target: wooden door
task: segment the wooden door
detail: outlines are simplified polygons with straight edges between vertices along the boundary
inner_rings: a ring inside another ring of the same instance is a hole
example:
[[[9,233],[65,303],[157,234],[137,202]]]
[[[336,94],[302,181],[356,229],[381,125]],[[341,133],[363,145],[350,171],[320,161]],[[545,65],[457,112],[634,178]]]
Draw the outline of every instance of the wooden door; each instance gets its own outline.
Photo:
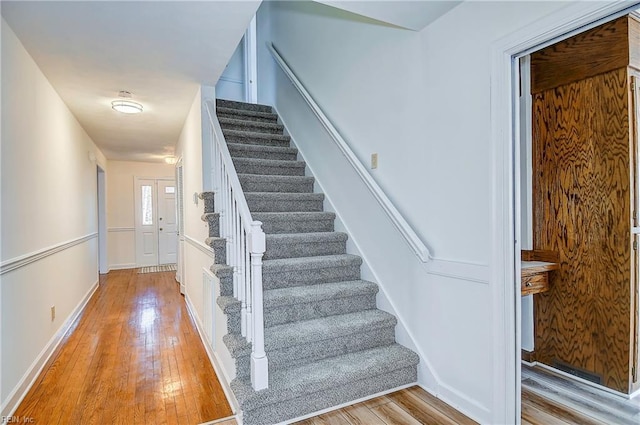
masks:
[[[534,249],[557,251],[560,257],[560,269],[551,275],[550,292],[535,296],[535,347],[537,360],[625,393],[629,391],[630,353],[630,297],[632,239],[630,234],[632,189],[630,181],[631,162],[630,153],[629,87],[627,67],[536,92],[533,101],[533,161]]]

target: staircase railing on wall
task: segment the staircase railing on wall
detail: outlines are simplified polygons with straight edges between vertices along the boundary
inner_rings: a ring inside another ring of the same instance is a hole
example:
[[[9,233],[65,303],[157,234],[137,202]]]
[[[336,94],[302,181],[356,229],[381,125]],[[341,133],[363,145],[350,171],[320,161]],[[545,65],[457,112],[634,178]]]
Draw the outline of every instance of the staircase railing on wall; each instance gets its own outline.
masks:
[[[214,208],[220,215],[220,237],[226,238],[226,263],[233,268],[233,294],[241,303],[241,333],[252,344],[251,365],[251,379],[253,388],[257,391],[268,387],[268,361],[264,348],[263,290],[262,279],[262,258],[266,248],[266,241],[261,221],[253,221],[219,122],[215,113],[215,103],[208,100],[205,104],[210,122],[213,157]]]
[[[316,102],[272,43],[267,43],[267,47],[276,62],[306,102],[346,158],[361,178],[364,183],[419,259],[423,262],[429,262],[432,258],[430,251],[378,184],[372,177],[350,147]]]

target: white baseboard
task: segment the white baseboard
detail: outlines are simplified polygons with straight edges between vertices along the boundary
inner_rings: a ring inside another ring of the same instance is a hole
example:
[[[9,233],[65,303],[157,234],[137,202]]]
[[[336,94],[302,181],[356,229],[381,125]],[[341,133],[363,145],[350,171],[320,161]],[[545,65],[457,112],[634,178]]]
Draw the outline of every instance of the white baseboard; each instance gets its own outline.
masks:
[[[99,286],[99,281],[96,281],[92,286],[61,327],[45,346],[14,389],[7,398],[7,402],[2,407],[0,416],[5,417],[11,417],[14,413],[40,374],[52,355],[56,350],[62,341],[64,336],[69,330],[82,311],[83,311],[90,299]]]
[[[108,271],[115,270],[119,270],[136,268],[137,267],[136,263],[122,263],[120,264],[113,264],[108,266]]]
[[[433,396],[441,400],[473,420],[482,423],[491,423],[491,411],[477,401],[441,382],[438,384],[438,393],[435,393],[429,389],[422,385],[419,385],[421,388]]]
[[[185,300],[187,307],[189,313],[195,322],[197,331],[202,342],[219,381],[222,387],[224,393],[231,407],[233,415],[235,415],[240,411],[239,407],[239,403],[235,397],[231,388],[229,379],[226,374],[216,353],[207,342],[203,330],[203,326],[198,316],[188,295],[186,295]],[[241,424],[241,420],[237,423]]]

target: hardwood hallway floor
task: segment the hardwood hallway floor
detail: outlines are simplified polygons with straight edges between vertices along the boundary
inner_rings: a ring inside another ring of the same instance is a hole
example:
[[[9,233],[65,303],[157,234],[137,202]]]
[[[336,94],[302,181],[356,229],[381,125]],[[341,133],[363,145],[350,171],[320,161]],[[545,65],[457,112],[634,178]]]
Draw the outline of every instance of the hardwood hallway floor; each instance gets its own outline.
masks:
[[[33,418],[33,423],[52,425],[65,424],[198,424],[230,416],[232,412],[206,353],[174,278],[175,272],[138,274],[136,270],[121,270],[101,277],[100,286],[55,353],[13,416]]]

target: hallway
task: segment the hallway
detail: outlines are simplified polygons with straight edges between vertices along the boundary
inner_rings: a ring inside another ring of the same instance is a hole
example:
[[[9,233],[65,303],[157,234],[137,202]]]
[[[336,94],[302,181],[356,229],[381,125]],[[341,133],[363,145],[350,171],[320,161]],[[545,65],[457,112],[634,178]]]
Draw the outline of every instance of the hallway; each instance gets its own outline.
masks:
[[[18,417],[34,418],[32,423],[47,424],[198,424],[230,416],[232,412],[205,351],[196,328],[174,279],[175,272],[138,274],[136,269],[111,272],[100,277],[100,286],[49,361],[14,415]]]

